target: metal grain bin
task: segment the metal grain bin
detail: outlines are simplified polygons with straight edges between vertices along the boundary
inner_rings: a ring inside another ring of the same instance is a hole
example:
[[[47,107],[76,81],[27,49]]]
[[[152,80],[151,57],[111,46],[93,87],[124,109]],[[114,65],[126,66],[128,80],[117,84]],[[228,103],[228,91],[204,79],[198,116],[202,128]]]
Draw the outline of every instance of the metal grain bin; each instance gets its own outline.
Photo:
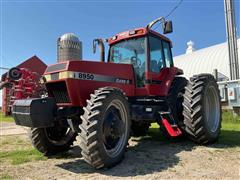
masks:
[[[77,60],[81,60],[82,58],[82,43],[75,34],[71,33],[67,33],[58,38],[57,45],[57,61],[59,62],[66,61]]]

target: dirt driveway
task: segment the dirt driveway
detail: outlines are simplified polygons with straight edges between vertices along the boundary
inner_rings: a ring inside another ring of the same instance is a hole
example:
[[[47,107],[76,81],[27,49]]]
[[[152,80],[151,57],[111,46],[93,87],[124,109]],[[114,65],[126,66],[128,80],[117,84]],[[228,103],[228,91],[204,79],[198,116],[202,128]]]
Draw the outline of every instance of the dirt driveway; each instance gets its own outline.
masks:
[[[218,144],[206,147],[200,146],[196,146],[192,143],[187,141],[186,142],[172,143],[159,141],[150,137],[146,137],[141,139],[131,139],[130,144],[123,160],[120,164],[110,169],[99,170],[95,170],[90,167],[81,159],[79,146],[74,146],[69,152],[68,157],[55,157],[42,161],[29,162],[19,165],[11,165],[10,163],[2,162],[0,166],[0,175],[4,173],[9,175],[14,178],[19,179],[100,179],[121,179],[125,178],[130,179],[207,179],[240,179],[240,146],[235,147],[220,145]],[[25,135],[17,135],[16,137],[20,138],[28,144],[30,144]]]
[[[12,122],[0,122],[0,136],[13,135],[25,134],[27,133],[27,129],[23,127],[19,126],[16,126],[16,124]]]

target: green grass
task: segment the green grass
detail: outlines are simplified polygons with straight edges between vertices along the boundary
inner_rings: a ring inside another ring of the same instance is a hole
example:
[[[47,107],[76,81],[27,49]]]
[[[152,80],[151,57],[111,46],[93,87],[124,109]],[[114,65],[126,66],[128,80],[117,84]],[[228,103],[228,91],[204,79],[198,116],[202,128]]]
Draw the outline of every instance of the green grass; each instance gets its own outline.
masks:
[[[16,165],[34,161],[44,160],[48,159],[35,149],[34,149],[28,138],[24,136],[14,135],[10,136],[0,136],[0,164],[9,164]]]
[[[4,116],[2,112],[0,112],[0,122],[14,122],[14,120],[12,116]]]
[[[221,133],[218,141],[217,144],[220,144],[232,146],[240,146],[240,116],[233,116],[233,114],[229,111],[224,111],[222,115],[222,124]],[[157,123],[153,123],[150,128],[148,135],[152,137],[153,140],[167,141],[159,134],[159,126]]]
[[[23,134],[22,136],[16,135],[11,135],[9,136],[0,136],[0,152],[3,152],[17,150],[25,150],[30,149],[32,148],[32,144],[30,143],[29,138],[24,136]]]
[[[0,174],[0,180],[10,180],[14,178],[10,175],[6,173],[2,174]]]
[[[227,123],[227,122],[231,123],[235,123],[239,124],[240,122],[240,116],[234,116],[232,112],[227,110],[224,110],[222,114],[222,118],[223,122]]]
[[[4,161],[11,161],[9,162],[13,165],[16,165],[24,163],[33,161],[46,160],[47,158],[41,154],[41,153],[34,149],[29,149],[25,150],[16,150],[4,152],[0,152],[0,158],[1,162]]]
[[[240,116],[233,116],[232,112],[228,111],[224,111],[222,115],[222,125],[220,137],[218,142],[219,144],[223,144],[235,146],[240,146]]]

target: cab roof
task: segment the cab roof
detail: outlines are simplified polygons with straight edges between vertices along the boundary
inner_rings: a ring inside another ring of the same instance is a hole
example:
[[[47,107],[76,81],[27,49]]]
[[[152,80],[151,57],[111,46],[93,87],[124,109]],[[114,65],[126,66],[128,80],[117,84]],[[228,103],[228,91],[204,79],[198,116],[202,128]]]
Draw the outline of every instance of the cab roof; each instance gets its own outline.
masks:
[[[157,32],[147,28],[143,28],[143,27],[141,28],[137,28],[130,30],[119,33],[108,39],[108,41],[109,45],[110,45],[114,44],[123,40],[139,37],[145,36],[146,35],[150,33],[150,34],[154,34],[154,35],[158,36],[166,41],[170,42],[170,44],[172,44],[170,39],[163,35]]]

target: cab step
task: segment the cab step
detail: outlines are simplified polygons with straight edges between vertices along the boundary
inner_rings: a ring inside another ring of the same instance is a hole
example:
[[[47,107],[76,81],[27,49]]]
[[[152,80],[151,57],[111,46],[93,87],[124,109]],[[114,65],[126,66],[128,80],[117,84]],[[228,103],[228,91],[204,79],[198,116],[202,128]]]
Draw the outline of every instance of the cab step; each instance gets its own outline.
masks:
[[[182,135],[182,132],[178,126],[175,122],[170,112],[166,111],[167,112],[159,112],[162,123],[170,136],[172,137],[176,137]],[[169,121],[173,123],[171,125],[169,122]]]

